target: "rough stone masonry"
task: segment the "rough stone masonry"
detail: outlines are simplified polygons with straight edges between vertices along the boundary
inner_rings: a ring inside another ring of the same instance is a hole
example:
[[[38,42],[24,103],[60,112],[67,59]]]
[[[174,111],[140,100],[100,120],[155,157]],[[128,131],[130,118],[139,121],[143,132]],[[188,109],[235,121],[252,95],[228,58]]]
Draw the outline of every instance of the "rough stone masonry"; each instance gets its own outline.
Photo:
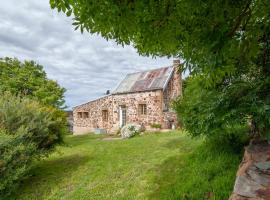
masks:
[[[235,183],[233,193],[230,198],[230,200],[270,200],[270,145],[269,141],[265,140],[262,140],[251,143],[247,148],[246,146],[244,157],[237,173],[237,177]]]
[[[175,112],[171,109],[171,102],[181,95],[182,95],[182,79],[180,69],[179,71],[180,60],[174,60],[172,66],[146,71],[128,74],[112,93],[97,99],[75,107],[73,109],[73,116],[74,120],[73,129],[74,134],[81,134],[94,131],[96,129],[106,130],[107,133],[114,133],[126,124],[131,123],[139,124],[148,129],[154,124],[161,125],[161,128],[166,129],[170,129],[178,125]]]

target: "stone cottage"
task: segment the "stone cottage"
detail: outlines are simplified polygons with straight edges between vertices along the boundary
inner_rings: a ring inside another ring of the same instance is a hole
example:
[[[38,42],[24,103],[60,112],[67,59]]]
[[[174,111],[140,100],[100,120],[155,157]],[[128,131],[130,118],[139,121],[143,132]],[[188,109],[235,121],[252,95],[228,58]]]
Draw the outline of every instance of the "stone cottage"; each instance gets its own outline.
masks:
[[[176,125],[176,115],[171,106],[171,102],[180,95],[182,95],[182,79],[181,74],[177,68],[180,64],[180,60],[174,60],[172,66],[151,70],[128,74],[116,88],[112,93],[105,96],[78,106],[73,108],[73,120],[74,118],[73,130],[74,134],[81,134],[95,131],[96,129],[104,131],[108,133],[114,133],[126,124],[131,123],[139,124],[148,129],[154,124],[159,124],[164,129],[169,129]]]

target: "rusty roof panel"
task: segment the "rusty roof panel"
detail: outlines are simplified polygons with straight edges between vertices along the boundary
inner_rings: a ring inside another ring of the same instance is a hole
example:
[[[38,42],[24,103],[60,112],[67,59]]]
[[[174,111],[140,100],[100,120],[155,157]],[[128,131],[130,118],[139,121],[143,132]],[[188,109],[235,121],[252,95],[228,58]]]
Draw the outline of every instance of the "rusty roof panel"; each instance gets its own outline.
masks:
[[[127,75],[113,92],[114,94],[119,93],[128,93],[133,92],[146,91],[158,89],[164,89],[165,86],[167,82],[173,71],[173,67],[171,66],[169,67],[168,67],[157,69],[141,72],[129,74]]]
[[[162,88],[163,87],[165,82],[166,82],[167,78],[168,77],[162,77],[154,79],[151,85],[151,88]]]

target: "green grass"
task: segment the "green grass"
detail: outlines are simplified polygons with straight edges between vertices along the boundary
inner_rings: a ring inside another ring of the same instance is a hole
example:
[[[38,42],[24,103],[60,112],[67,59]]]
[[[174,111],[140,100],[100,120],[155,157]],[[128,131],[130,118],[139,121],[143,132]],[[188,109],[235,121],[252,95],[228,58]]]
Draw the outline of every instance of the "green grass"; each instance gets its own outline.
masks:
[[[31,177],[25,179],[17,190],[9,199],[41,200],[45,199],[80,200],[86,199],[115,200],[127,199],[128,200],[136,199],[140,200],[145,199],[182,199],[186,195],[190,199],[199,200],[204,199],[207,193],[211,192],[213,198],[218,200],[227,199],[232,189],[235,175],[241,156],[230,153],[220,153],[208,149],[201,139],[192,139],[180,132],[173,132],[171,133],[150,134],[136,137],[126,140],[121,140],[105,141],[100,139],[104,136],[93,135],[79,136],[70,136],[66,138],[66,146],[58,148],[58,151],[45,160],[38,162],[31,172]]]

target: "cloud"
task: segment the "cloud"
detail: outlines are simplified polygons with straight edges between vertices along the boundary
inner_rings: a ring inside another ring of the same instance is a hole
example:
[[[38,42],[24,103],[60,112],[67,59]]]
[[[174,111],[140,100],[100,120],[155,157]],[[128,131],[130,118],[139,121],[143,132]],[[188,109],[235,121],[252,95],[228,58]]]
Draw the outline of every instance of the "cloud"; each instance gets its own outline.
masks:
[[[97,35],[91,35],[87,33],[82,34],[78,31],[74,31],[71,18],[67,18],[64,14],[51,10],[48,1],[26,0],[28,1],[9,0],[1,3],[0,12],[0,57],[16,57],[22,60],[29,59],[34,60],[43,65],[48,77],[55,80],[61,85],[67,89],[65,96],[67,106],[72,107],[103,95],[108,89],[113,90],[118,83],[128,73],[170,65],[172,61],[166,58],[161,58],[155,59],[139,56],[134,48],[130,46],[125,46],[124,48],[113,41],[108,41]]]

